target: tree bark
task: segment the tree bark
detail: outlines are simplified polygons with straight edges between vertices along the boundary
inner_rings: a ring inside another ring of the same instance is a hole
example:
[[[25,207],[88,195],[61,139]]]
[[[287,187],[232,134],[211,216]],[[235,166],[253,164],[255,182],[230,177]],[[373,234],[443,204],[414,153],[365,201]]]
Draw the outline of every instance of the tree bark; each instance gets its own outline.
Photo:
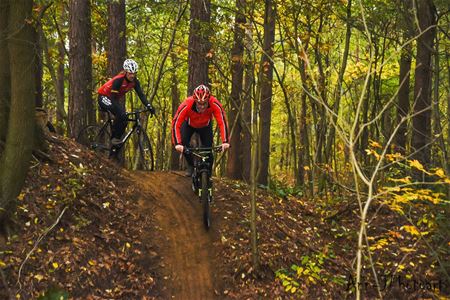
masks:
[[[230,122],[233,126],[233,129],[231,133],[230,144],[233,145],[228,151],[227,172],[227,176],[234,179],[242,179],[242,167],[241,152],[242,139],[241,135],[242,131],[241,118],[242,105],[243,81],[244,65],[243,61],[244,49],[244,27],[246,20],[244,13],[246,5],[245,0],[236,0],[236,12],[234,30],[234,45],[231,54],[232,65],[231,67],[232,79],[231,102],[231,107],[228,113]]]
[[[70,42],[69,59],[69,67],[70,71],[69,80],[69,136],[76,137],[82,128],[84,126],[95,121],[94,109],[92,96],[92,69],[91,46],[91,14],[90,1],[82,0],[70,0],[69,5],[69,11],[70,15],[69,22],[69,38]]]
[[[115,1],[110,1],[108,5],[108,50],[107,54],[108,62],[108,74],[112,77],[121,71],[123,66],[123,63],[126,58],[126,27],[125,4],[125,0],[117,0]]]
[[[242,152],[242,159],[243,165],[242,167],[243,179],[248,182],[250,181],[251,165],[247,162],[251,162],[252,156],[251,157],[252,143],[250,142],[252,139],[252,104],[254,84],[254,77],[253,58],[252,54],[253,50],[252,26],[251,22],[247,22],[245,33],[245,52],[247,57],[245,66],[244,91],[242,102],[244,100],[241,119],[242,137],[243,144],[241,148]]]
[[[410,109],[410,102],[409,98],[410,90],[410,75],[412,58],[411,54],[411,45],[409,44],[402,49],[400,61],[399,80],[398,102],[397,111],[397,125],[401,122],[402,118],[406,117],[409,113]],[[407,122],[403,122],[400,126],[398,130],[396,138],[396,142],[397,150],[403,152],[401,153],[406,153],[407,129]],[[404,43],[408,38],[408,34],[404,33],[403,38]]]
[[[416,114],[413,118],[412,150],[415,151],[414,157],[427,166],[430,161],[431,147],[430,145],[432,136],[431,127],[431,79],[432,75],[431,64],[431,57],[436,30],[435,25],[436,25],[435,8],[432,0],[417,0],[417,16],[419,24],[419,29],[422,33],[417,40],[417,53],[415,75],[414,98],[416,102],[414,106],[414,111]]]
[[[203,84],[210,86],[208,71],[209,61],[208,56],[211,56],[210,49],[209,34],[211,11],[211,4],[210,0],[192,0],[190,10],[190,29],[188,47],[188,87],[187,92],[189,96],[198,85]]]
[[[65,66],[64,64],[66,51],[63,37],[60,37],[58,44],[58,52],[57,75],[57,82],[56,93],[57,97],[56,104],[56,129],[59,134],[64,134],[67,122],[67,116],[64,105],[65,101]],[[60,15],[58,21],[59,24],[63,24],[64,20],[67,15],[66,7],[63,3],[60,6]],[[56,24],[56,17],[55,22]]]
[[[173,118],[176,112],[180,102],[180,93],[178,87],[178,77],[176,72],[177,68],[176,67],[178,63],[178,59],[175,53],[173,51],[171,55],[172,67],[173,65],[172,72],[171,94],[172,102],[172,118]],[[180,154],[176,151],[174,147],[171,147],[171,152],[170,169],[173,170],[178,170],[180,166],[179,165]]]
[[[9,34],[7,39],[9,55],[9,63],[11,75],[11,106],[9,115],[7,136],[4,150],[0,158],[0,221],[4,222],[8,215],[13,212],[15,205],[15,197],[19,194],[25,180],[28,169],[32,151],[35,122],[35,107],[34,103],[35,83],[35,67],[34,65],[35,53],[29,50],[34,48],[34,43],[33,28],[29,21],[31,20],[32,4],[32,0],[11,0],[9,3]]]
[[[270,132],[271,122],[272,100],[273,65],[272,60],[274,50],[273,47],[275,31],[276,6],[272,0],[265,0],[264,36],[263,53],[261,60],[260,73],[261,90],[260,97],[260,143],[261,147],[259,161],[258,183],[265,185],[268,184],[270,152]]]
[[[8,126],[8,119],[10,107],[10,99],[11,95],[10,86],[10,80],[11,80],[9,64],[9,55],[7,41],[6,39],[7,35],[8,20],[9,8],[9,1],[2,1],[0,4],[0,65],[2,66],[0,69],[0,82],[2,82],[3,86],[0,90],[0,141],[5,141]]]

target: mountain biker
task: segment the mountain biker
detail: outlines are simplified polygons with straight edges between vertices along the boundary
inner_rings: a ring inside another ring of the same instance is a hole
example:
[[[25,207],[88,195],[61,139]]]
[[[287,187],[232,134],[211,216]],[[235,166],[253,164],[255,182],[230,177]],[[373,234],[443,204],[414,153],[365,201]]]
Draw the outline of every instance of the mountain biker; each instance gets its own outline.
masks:
[[[187,163],[187,175],[191,177],[193,169],[193,160],[192,155],[184,153],[184,148],[184,147],[189,146],[190,140],[195,131],[199,136],[203,147],[212,147],[213,141],[213,133],[211,120],[214,115],[220,129],[220,133],[222,141],[222,151],[226,150],[230,147],[229,142],[229,133],[228,126],[224,110],[220,102],[215,97],[211,95],[208,87],[202,84],[194,89],[193,95],[185,99],[180,105],[172,121],[172,140],[176,150],[185,156]],[[213,158],[211,153],[208,160],[212,168]]]
[[[126,59],[123,64],[123,70],[103,85],[98,90],[98,104],[102,110],[111,112],[115,117],[112,126],[112,133],[111,142],[113,145],[117,145],[121,143],[121,138],[125,131],[128,121],[127,115],[122,103],[125,94],[132,89],[135,90],[144,106],[154,115],[155,114],[155,110],[147,100],[142,91],[139,80],[135,77],[138,70],[138,65],[133,59]]]

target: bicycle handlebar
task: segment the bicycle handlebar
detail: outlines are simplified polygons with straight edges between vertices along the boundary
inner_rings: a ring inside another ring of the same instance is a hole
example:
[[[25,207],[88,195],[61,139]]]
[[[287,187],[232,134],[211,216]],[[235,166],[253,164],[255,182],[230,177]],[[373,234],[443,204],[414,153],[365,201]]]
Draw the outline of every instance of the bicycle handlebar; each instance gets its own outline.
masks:
[[[206,147],[194,147],[190,148],[188,147],[184,147],[183,151],[185,154],[196,153],[204,151],[210,151],[221,152],[222,150],[222,146],[220,145],[216,145],[218,146]]]
[[[128,117],[131,116],[135,116],[135,118],[131,119],[127,119],[130,121],[132,121],[138,118],[138,114],[139,115],[144,112],[150,111],[150,109],[149,108],[145,108],[143,109],[137,110],[130,112],[126,112],[126,116]],[[150,116],[151,117],[155,114],[151,113]]]

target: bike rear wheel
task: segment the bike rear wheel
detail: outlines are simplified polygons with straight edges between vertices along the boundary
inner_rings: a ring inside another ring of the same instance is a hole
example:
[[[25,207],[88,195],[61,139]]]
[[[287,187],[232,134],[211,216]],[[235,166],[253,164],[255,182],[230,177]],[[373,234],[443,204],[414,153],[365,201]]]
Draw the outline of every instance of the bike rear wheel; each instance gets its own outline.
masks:
[[[209,181],[207,172],[202,172],[201,175],[201,191],[200,195],[202,203],[203,209],[203,219],[204,225],[207,230],[210,228],[211,224],[210,209],[209,192],[208,179]]]
[[[144,131],[140,131],[139,135],[138,146],[140,162],[140,167],[144,170],[154,171],[154,163],[153,150],[149,139],[147,135]]]
[[[111,135],[109,126],[103,126],[103,127],[96,125],[88,125],[82,129],[78,135],[76,140],[80,143],[85,145],[95,151],[108,154],[111,146],[110,141]]]

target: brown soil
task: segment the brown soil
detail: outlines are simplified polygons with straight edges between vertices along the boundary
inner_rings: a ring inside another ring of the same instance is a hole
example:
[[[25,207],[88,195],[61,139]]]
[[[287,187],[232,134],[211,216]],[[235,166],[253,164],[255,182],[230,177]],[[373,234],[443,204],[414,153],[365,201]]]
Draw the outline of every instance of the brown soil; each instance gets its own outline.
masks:
[[[201,207],[191,189],[188,178],[176,173],[161,172],[147,173],[139,172],[130,174],[132,179],[142,192],[139,202],[143,214],[154,213],[156,227],[156,231],[146,233],[143,240],[156,243],[158,251],[161,255],[161,272],[166,284],[163,288],[164,299],[169,296],[175,299],[211,299],[215,297],[214,285],[218,285],[212,263],[216,249],[212,246],[212,233],[205,230],[201,217]]]

